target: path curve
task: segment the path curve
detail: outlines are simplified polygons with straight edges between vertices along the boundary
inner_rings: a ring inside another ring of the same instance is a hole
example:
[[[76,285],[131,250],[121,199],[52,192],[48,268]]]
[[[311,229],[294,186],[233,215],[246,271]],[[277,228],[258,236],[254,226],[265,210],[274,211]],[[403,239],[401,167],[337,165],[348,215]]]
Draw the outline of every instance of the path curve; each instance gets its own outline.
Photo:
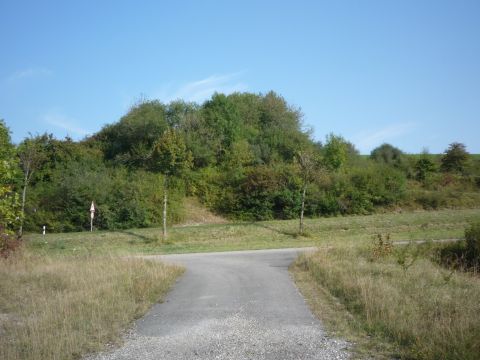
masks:
[[[232,359],[276,359],[349,359],[347,342],[327,337],[320,322],[313,316],[293,282],[287,268],[302,249],[281,249],[276,250],[243,251],[216,253],[151,256],[145,257],[181,264],[187,268],[186,272],[168,295],[164,303],[155,305],[142,319],[138,320],[122,347],[92,358],[97,360],[116,359]]]

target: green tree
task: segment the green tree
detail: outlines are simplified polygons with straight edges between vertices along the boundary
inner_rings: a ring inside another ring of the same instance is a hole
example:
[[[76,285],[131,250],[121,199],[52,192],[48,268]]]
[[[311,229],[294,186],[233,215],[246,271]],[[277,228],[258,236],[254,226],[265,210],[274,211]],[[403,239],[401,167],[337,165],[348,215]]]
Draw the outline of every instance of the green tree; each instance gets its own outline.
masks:
[[[165,105],[156,100],[154,101],[145,101],[131,108],[127,114],[121,118],[119,122],[115,124],[105,126],[98,134],[94,135],[95,140],[101,142],[106,160],[113,160],[119,163],[135,168],[143,168],[146,164],[151,150],[154,143],[164,132],[168,127]]]
[[[212,145],[219,164],[230,149],[231,145],[239,138],[241,124],[241,120],[236,106],[226,95],[215,93],[210,100],[203,105],[202,114],[205,124],[213,136],[212,141]]]
[[[429,155],[428,152],[424,151],[419,159],[416,161],[415,166],[415,176],[417,180],[421,181],[425,181],[427,178],[429,174],[434,173],[437,169],[437,168],[435,164]]]
[[[0,118],[0,233],[4,231],[12,232],[20,217],[19,204],[19,199],[18,194],[14,191],[14,187],[17,175],[17,166],[14,154],[14,148],[11,142],[9,130],[4,121]]]
[[[20,160],[20,165],[23,172],[23,184],[21,204],[21,214],[19,230],[19,235],[22,236],[23,232],[23,223],[25,215],[25,206],[27,194],[27,188],[34,173],[36,171],[41,167],[45,160],[45,155],[41,144],[42,138],[40,137],[35,138],[31,136],[21,143],[18,148],[18,156]]]
[[[350,148],[349,144],[343,137],[332,134],[328,134],[326,138],[326,142],[323,148],[323,160],[326,167],[330,170],[337,170],[341,168],[344,163],[345,165]]]
[[[163,134],[154,144],[150,157],[151,169],[156,172],[163,174],[164,178],[163,218],[163,238],[166,239],[167,235],[167,209],[168,193],[169,177],[180,177],[184,175],[186,171],[192,167],[193,159],[191,152],[186,147],[183,137],[174,129],[168,129]]]
[[[289,105],[284,98],[272,91],[263,96],[260,106],[259,133],[256,146],[260,151],[260,155],[262,163],[272,163],[280,161],[284,161],[291,162],[294,158],[297,150],[303,148],[311,143],[310,133],[302,130],[302,120],[303,116],[300,109]]]
[[[453,172],[464,173],[467,167],[468,162],[469,158],[469,154],[466,150],[465,144],[455,142],[450,144],[448,149],[444,153],[441,159],[441,170],[444,172]]]
[[[401,166],[403,159],[403,152],[399,149],[387,143],[384,143],[371,151],[370,158],[377,162],[397,167]]]

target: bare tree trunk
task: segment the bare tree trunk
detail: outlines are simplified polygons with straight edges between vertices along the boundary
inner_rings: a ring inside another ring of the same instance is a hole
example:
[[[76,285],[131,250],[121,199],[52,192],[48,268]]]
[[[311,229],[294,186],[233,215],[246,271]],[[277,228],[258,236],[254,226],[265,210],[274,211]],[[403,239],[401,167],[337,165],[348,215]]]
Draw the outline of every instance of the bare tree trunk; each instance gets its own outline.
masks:
[[[28,183],[29,171],[27,170],[26,174],[25,172],[24,184],[22,194],[21,214],[19,230],[19,236],[21,237],[23,234],[23,227],[24,215],[26,199],[26,195]]]
[[[301,203],[301,209],[300,218],[299,231],[300,235],[303,235],[304,229],[304,221],[303,223],[304,217],[305,201],[306,193],[307,183],[305,182],[303,187]]]
[[[167,238],[167,178],[165,175],[164,184],[164,192],[163,211],[163,240],[165,241]]]

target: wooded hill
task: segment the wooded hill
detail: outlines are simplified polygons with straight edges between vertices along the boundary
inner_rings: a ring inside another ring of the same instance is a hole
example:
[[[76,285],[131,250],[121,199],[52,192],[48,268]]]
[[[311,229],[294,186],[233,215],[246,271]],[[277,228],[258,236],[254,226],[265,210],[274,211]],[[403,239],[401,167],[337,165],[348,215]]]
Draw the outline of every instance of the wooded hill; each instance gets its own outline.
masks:
[[[0,211],[3,225],[15,229],[21,217],[22,193],[26,185],[24,216],[24,230],[38,232],[44,224],[51,231],[75,231],[89,228],[89,207],[92,199],[98,208],[94,224],[97,229],[118,229],[155,226],[161,223],[164,187],[169,189],[168,223],[178,223],[184,219],[183,204],[184,196],[195,196],[209,209],[228,218],[243,220],[286,219],[299,217],[304,184],[306,188],[305,215],[310,217],[368,213],[409,208],[474,207],[480,205],[480,160],[470,155],[461,143],[450,144],[443,155],[420,154],[408,155],[387,143],[379,147],[367,157],[359,155],[353,144],[338,136],[329,134],[322,143],[313,141],[310,132],[304,127],[300,110],[290,105],[278,94],[272,92],[265,94],[239,93],[228,95],[216,94],[202,105],[180,101],[163,104],[158,101],[144,101],[134,106],[116,123],[105,126],[97,133],[79,142],[69,139],[59,140],[48,134],[29,137],[17,146],[11,145],[7,127],[1,122],[2,187]],[[307,168],[302,161],[305,157],[309,159]]]

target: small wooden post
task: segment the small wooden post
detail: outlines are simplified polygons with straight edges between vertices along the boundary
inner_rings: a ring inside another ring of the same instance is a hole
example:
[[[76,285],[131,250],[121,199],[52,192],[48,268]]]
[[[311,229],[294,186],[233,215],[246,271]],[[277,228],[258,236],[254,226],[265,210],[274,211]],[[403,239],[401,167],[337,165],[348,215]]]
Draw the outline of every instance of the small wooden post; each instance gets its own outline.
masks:
[[[91,219],[90,224],[91,226],[90,231],[93,232],[93,222],[95,210],[94,202],[92,201],[90,209],[90,221]]]

